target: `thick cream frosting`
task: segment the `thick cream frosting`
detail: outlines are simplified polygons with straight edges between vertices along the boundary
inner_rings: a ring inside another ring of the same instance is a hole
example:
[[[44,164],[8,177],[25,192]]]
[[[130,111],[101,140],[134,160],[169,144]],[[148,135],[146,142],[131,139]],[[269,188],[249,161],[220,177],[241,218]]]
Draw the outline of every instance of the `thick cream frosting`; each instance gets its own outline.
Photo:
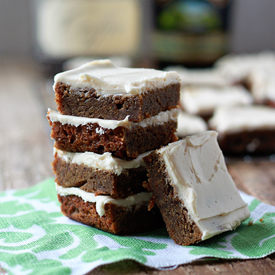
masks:
[[[118,127],[124,127],[129,128],[137,126],[146,127],[152,125],[160,125],[167,122],[171,120],[176,121],[177,119],[179,110],[177,108],[173,108],[173,109],[166,111],[161,112],[158,114],[149,118],[147,118],[137,123],[128,121],[128,116],[123,120],[110,120],[94,118],[79,117],[77,116],[63,115],[56,111],[48,109],[48,116],[51,122],[59,122],[64,125],[64,124],[68,124],[77,127],[80,125],[85,125],[91,123],[95,123],[104,128],[110,129],[114,129]],[[104,129],[97,129],[99,134],[104,134]]]
[[[275,109],[270,107],[262,106],[239,106],[235,107],[221,107],[217,109],[214,113],[213,117],[209,121],[209,125],[211,129],[214,129],[220,133],[231,132],[237,132],[253,130],[258,129],[275,129]]]
[[[245,105],[252,104],[253,100],[252,96],[247,90],[240,86],[216,87],[204,87],[196,86],[198,87],[191,86],[193,87],[186,87],[182,89],[180,101],[185,111],[191,114],[211,114],[216,107],[222,106]]]
[[[65,188],[56,184],[56,189],[58,194],[62,196],[66,196],[73,195],[80,197],[85,202],[89,202],[96,203],[96,210],[100,217],[102,217],[105,213],[105,204],[110,203],[125,207],[130,207],[134,205],[137,205],[148,202],[151,197],[152,197],[152,193],[147,192],[143,192],[133,195],[126,197],[128,198],[122,199],[114,199],[110,196],[105,195],[101,195],[95,196],[95,194],[93,193],[87,192],[75,187]]]
[[[109,60],[97,60],[83,65],[78,68],[67,71],[57,74],[54,78],[54,88],[57,82],[61,82],[70,85],[72,89],[91,87],[96,90],[97,95],[110,95],[123,94],[136,95],[151,89],[161,88],[167,85],[175,83],[179,83],[180,79],[179,75],[175,71],[167,72],[153,69],[135,68],[129,68],[117,67]]]
[[[207,125],[205,121],[200,117],[195,115],[191,115],[187,113],[183,112],[180,112],[178,116],[178,125],[176,134],[180,137],[185,137],[185,136],[194,134],[208,130],[207,129]]]
[[[250,213],[246,204],[242,199],[230,175],[227,170],[223,155],[217,143],[217,133],[213,131],[207,131],[197,135],[188,137],[182,140],[172,143],[156,151],[162,156],[166,166],[166,171],[178,197],[182,200],[191,218],[197,225],[202,233],[202,241],[222,232],[236,228],[243,220],[249,217]]]
[[[275,102],[275,64],[274,62],[274,66],[270,68],[256,68],[251,71],[248,77],[249,82],[251,86],[251,91],[257,103],[263,103],[267,100],[270,100]]]
[[[220,87],[227,86],[231,84],[226,78],[221,75],[220,71],[214,68],[208,69],[188,69],[181,66],[171,66],[166,68],[167,71],[176,71],[179,75],[181,79],[181,85],[183,86],[187,85],[206,86],[216,86]]]
[[[97,154],[92,152],[76,153],[60,150],[54,147],[54,154],[57,153],[57,155],[65,161],[69,163],[74,163],[80,165],[85,165],[92,168],[104,170],[109,170],[118,175],[120,175],[124,169],[130,169],[137,168],[141,166],[145,166],[143,158],[151,152],[143,153],[133,160],[129,160],[129,161],[113,157],[111,153],[107,152],[103,154]]]
[[[270,51],[265,51],[267,52],[262,52],[254,54],[227,55],[221,58],[216,62],[215,67],[220,71],[221,75],[229,80],[234,82],[238,82],[243,80],[247,78],[249,74],[253,69],[258,68],[262,69],[263,68],[267,69],[275,66],[275,53]]]

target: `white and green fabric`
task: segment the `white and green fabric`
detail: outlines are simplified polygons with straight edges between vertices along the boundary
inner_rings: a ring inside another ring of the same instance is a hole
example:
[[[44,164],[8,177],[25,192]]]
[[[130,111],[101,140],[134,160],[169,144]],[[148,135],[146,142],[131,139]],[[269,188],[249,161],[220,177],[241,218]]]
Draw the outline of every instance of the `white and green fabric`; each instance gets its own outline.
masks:
[[[0,193],[0,266],[10,274],[63,274],[84,274],[101,265],[131,259],[148,266],[160,269],[187,263],[204,258],[242,259],[261,258],[275,251],[275,207],[262,203],[249,195],[241,194],[243,198],[249,205],[252,216],[234,231],[222,234],[193,246],[183,247],[175,244],[169,237],[165,229],[158,230],[134,236],[127,237],[115,236],[73,221],[62,215],[54,186],[54,180],[51,178],[33,187],[22,190],[11,190]]]

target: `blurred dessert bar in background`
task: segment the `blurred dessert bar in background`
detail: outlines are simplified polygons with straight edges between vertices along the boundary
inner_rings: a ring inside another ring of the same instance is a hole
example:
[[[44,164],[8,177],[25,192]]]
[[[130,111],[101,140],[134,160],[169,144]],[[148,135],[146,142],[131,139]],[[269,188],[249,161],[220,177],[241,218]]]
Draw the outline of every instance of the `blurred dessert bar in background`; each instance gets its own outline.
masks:
[[[206,131],[208,128],[207,123],[199,116],[189,114],[184,112],[180,112],[178,116],[178,123],[176,135],[180,138],[186,137],[186,136],[195,134],[201,132]]]
[[[271,134],[273,126],[267,126],[266,133],[268,136],[265,141],[263,130],[267,121],[272,123],[273,113],[272,109],[260,108],[255,106],[268,106],[271,108],[275,107],[275,52],[262,52],[255,54],[229,55],[219,58],[212,68],[202,69],[189,69],[182,67],[167,67],[173,68],[178,72],[181,77],[180,112],[178,124],[178,136],[181,137],[180,131],[184,133],[189,131],[191,124],[185,125],[181,121],[186,114],[199,116],[206,120],[208,129],[214,129],[219,132],[219,136],[218,140],[222,149],[227,154],[274,154],[275,136]],[[227,130],[232,134],[227,134],[225,140],[225,133],[219,129],[225,129],[229,122],[232,128]],[[236,131],[245,133],[237,138]],[[236,130],[237,125],[242,125],[240,129]],[[208,123],[209,118],[211,123]]]
[[[262,53],[253,54],[227,55],[219,59],[214,65],[215,69],[219,70],[220,75],[232,83],[242,83],[247,86],[247,80],[249,75],[254,69],[265,70],[274,70],[275,64],[275,52],[260,52]]]
[[[274,66],[270,68],[256,68],[252,70],[251,71],[248,76],[247,81],[250,88],[250,90],[254,98],[256,103],[261,104],[269,105],[270,106],[275,107],[275,63]]]
[[[253,100],[252,96],[246,89],[241,86],[212,87],[208,86],[202,87],[189,86],[181,88],[181,96],[180,105],[183,110],[189,114],[198,115],[205,119],[206,121],[212,116],[215,109],[220,106],[224,106],[247,105],[252,104]]]
[[[221,107],[216,110],[213,117],[209,120],[209,127],[219,133],[218,139],[221,149],[227,154],[235,153],[240,154],[248,153],[249,154],[260,154],[275,153],[275,109],[264,106],[240,106],[236,107]]]

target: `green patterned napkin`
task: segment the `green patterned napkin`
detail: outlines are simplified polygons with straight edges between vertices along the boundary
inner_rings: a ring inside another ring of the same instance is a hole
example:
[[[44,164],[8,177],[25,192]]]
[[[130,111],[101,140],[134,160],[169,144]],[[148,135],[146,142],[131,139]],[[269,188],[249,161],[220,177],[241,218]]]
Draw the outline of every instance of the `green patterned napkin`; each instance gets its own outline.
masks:
[[[261,258],[275,251],[275,207],[262,203],[250,196],[241,193],[243,198],[249,205],[252,216],[234,231],[222,234],[211,239],[192,246],[184,247],[175,244],[169,237],[165,229],[158,230],[130,237],[119,237],[75,222],[65,217],[61,214],[54,186],[54,180],[50,178],[33,187],[23,190],[11,190],[0,193],[0,266],[10,274],[84,274],[98,266],[127,259],[131,259],[148,266],[160,269],[187,263],[206,257],[213,257],[227,259],[240,259]]]

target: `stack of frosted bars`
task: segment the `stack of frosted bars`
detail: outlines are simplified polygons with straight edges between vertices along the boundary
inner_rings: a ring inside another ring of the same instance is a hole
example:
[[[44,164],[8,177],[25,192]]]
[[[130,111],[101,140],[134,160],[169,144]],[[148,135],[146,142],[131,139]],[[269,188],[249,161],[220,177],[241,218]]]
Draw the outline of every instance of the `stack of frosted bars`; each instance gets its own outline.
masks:
[[[99,60],[84,65],[79,68],[57,74],[54,80],[55,99],[58,111],[48,110],[48,120],[52,128],[51,137],[55,140],[53,168],[58,196],[63,214],[74,220],[114,234],[125,235],[147,231],[164,226],[163,220],[153,200],[152,194],[143,187],[143,182],[147,181],[147,173],[143,159],[150,151],[161,147],[177,140],[176,135],[180,85],[178,73],[174,72],[166,72],[150,69],[119,68],[115,66],[108,60]]]

